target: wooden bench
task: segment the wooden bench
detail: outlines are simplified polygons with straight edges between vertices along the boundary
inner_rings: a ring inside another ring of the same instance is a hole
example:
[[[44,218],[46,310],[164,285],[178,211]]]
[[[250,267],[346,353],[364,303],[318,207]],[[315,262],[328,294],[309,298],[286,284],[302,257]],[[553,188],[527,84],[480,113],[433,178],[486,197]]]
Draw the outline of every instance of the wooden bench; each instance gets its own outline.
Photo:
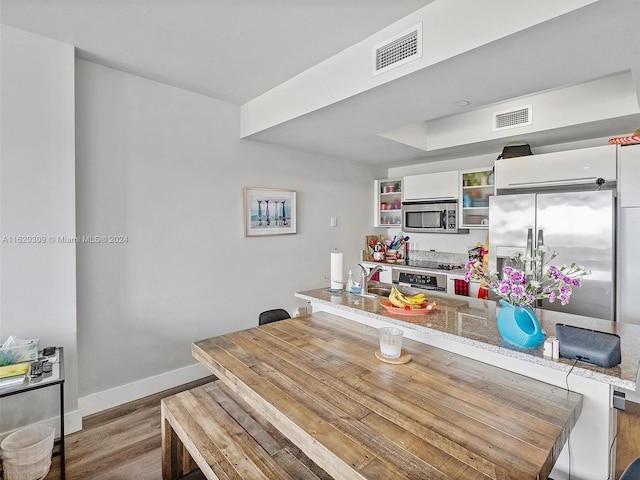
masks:
[[[164,480],[175,480],[198,468],[208,480],[294,479],[327,480],[332,478],[314,463],[270,424],[259,416],[253,409],[219,381],[215,381],[163,399],[161,403],[162,429],[162,474]]]

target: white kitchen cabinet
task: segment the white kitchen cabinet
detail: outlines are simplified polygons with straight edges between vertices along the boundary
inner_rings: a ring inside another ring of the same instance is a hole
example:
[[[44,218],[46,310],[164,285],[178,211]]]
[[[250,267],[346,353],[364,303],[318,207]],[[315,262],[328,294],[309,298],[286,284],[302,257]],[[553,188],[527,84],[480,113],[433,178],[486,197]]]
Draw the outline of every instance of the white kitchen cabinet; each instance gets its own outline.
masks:
[[[619,207],[640,207],[640,145],[628,145],[626,146],[618,146],[618,191]]]
[[[459,194],[459,172],[457,171],[450,171],[407,176],[403,178],[404,196],[404,201],[419,200],[434,200],[457,199]]]
[[[505,159],[495,161],[495,177],[496,189],[509,189],[543,187],[550,187],[562,185],[582,185],[591,184],[595,185],[598,178],[610,181],[616,181],[616,145],[605,145],[601,146]]]
[[[464,170],[460,172],[460,198],[459,202],[460,216],[460,228],[466,228],[487,229],[489,224],[489,197],[495,194],[495,188],[493,180],[494,176],[492,167],[487,167],[468,170]]]
[[[400,226],[402,222],[401,208],[403,184],[402,179],[393,179],[375,180],[374,185],[374,227],[379,227]]]

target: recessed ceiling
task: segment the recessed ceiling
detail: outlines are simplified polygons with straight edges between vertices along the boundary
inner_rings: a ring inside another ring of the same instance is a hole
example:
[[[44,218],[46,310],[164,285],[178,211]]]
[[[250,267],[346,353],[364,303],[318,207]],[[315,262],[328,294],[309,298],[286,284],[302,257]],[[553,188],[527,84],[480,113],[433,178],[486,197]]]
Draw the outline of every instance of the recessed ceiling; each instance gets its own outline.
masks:
[[[241,105],[434,1],[430,0],[329,0],[325,1],[297,0],[190,0],[178,2],[171,0],[0,0],[1,23],[75,45],[78,57],[229,102]],[[467,52],[255,134],[251,139],[388,167],[497,151],[497,144],[470,142],[463,138],[456,147],[430,152],[382,138],[379,133],[421,122],[426,122],[543,91],[574,85],[626,71],[632,76],[637,92],[640,88],[640,29],[636,28],[640,12],[640,1],[603,0]],[[586,138],[628,133],[640,127],[640,118],[631,117],[531,134],[527,140],[544,144],[570,142]],[[454,104],[462,98],[472,103],[464,108]]]

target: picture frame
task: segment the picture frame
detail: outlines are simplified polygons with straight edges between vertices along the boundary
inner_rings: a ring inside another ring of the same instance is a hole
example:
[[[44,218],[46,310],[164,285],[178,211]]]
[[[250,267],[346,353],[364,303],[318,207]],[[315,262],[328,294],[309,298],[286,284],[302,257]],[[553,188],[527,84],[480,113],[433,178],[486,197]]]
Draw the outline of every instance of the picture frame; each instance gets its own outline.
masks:
[[[244,231],[246,237],[295,234],[297,229],[297,207],[296,202],[297,192],[293,190],[255,187],[244,187]]]

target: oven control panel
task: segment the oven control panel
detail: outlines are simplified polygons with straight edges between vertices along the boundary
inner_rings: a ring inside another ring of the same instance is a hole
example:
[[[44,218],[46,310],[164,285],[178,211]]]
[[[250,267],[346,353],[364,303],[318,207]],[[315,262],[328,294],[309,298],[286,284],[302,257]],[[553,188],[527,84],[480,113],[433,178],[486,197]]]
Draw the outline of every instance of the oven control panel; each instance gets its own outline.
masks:
[[[394,284],[402,284],[417,288],[428,290],[446,291],[447,283],[447,274],[426,273],[399,268],[392,268],[393,273],[392,278]]]

